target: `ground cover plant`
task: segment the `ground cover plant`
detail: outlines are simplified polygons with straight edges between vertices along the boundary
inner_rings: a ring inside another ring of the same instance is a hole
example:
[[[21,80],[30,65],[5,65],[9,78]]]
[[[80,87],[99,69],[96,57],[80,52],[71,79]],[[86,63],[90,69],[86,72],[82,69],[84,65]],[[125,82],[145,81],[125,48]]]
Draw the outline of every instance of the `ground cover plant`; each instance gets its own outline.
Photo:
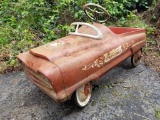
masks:
[[[135,27],[147,28],[147,34],[151,34],[156,29],[147,25],[141,18],[136,15],[134,11],[142,12],[155,4],[156,4],[156,0],[119,0],[118,2],[115,0],[76,0],[78,1],[70,0],[13,0],[0,0],[0,52],[1,50],[0,57],[0,73],[3,73],[11,71],[16,71],[20,69],[19,63],[16,57],[20,52],[24,52],[34,47],[41,45],[59,38],[65,36],[68,32],[70,23],[77,21],[89,22],[89,21],[83,11],[83,5],[90,2],[99,4],[107,9],[111,16],[110,21],[105,24],[109,25]],[[155,16],[153,16],[153,19],[156,19]]]

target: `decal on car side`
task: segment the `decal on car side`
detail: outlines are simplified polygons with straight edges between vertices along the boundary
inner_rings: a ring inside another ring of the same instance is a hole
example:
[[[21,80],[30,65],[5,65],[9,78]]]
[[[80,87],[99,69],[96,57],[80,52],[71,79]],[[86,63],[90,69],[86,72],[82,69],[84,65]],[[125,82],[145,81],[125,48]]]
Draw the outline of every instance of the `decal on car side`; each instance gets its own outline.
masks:
[[[104,63],[105,63],[120,55],[122,52],[122,47],[121,46],[117,47],[117,48],[113,50],[108,53],[104,54],[105,60],[104,58]]]
[[[96,59],[96,60],[89,64],[84,66],[82,69],[82,70],[86,70],[97,67],[101,67],[102,66],[106,63],[110,61],[121,54],[129,48],[134,42],[135,41],[131,41],[131,42],[126,43],[121,46],[118,47],[114,49],[107,53],[106,53],[102,56]]]

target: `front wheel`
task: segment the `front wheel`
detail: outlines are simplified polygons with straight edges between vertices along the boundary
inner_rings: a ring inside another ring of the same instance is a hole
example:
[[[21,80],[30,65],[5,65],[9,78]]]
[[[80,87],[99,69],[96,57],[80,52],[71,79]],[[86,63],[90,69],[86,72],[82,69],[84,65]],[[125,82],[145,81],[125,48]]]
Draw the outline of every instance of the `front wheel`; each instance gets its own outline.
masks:
[[[92,86],[90,82],[86,84],[81,86],[81,87],[77,89],[74,95],[74,99],[77,106],[78,105],[80,107],[84,107],[89,103],[91,96],[92,90]]]
[[[136,67],[138,64],[142,56],[142,49],[139,50],[139,51],[132,55],[131,59],[131,63],[133,67]]]

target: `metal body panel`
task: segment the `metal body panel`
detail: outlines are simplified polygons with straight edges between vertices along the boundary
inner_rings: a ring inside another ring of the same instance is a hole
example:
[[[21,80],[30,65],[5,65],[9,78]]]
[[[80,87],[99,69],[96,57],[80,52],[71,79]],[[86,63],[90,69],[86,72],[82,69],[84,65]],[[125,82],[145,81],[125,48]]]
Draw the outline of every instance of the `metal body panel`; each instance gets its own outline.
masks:
[[[66,91],[65,93],[65,88],[63,82],[63,77],[60,70],[58,66],[46,60],[39,57],[37,57],[33,55],[29,52],[25,52],[17,56],[17,57],[22,63],[26,76],[28,76],[32,82],[48,95],[53,99],[56,101],[61,102],[66,100],[67,98]],[[48,83],[47,85],[43,82],[46,81],[48,81]],[[48,85],[49,84],[51,85]],[[51,87],[48,87],[49,86]]]
[[[49,94],[50,97],[59,102],[65,101],[70,98],[70,97],[76,89],[90,81],[94,80],[98,80],[98,78],[114,67],[121,62],[135,53],[140,49],[146,44],[146,35],[144,29],[136,28],[111,27],[107,27],[102,24],[92,24],[99,29],[102,33],[102,39],[98,40],[86,37],[80,36],[69,35],[42,46],[33,49],[26,53],[23,53],[18,56],[18,59],[23,62],[24,65],[31,69],[36,73],[39,73],[46,77],[50,82],[55,93],[55,95]],[[93,30],[87,26],[83,26],[79,28],[79,32],[93,35],[95,34]],[[42,89],[44,92],[50,92],[43,89],[43,86],[40,86],[32,80],[32,82]],[[27,76],[30,76],[28,72]],[[34,79],[31,76],[30,79]]]

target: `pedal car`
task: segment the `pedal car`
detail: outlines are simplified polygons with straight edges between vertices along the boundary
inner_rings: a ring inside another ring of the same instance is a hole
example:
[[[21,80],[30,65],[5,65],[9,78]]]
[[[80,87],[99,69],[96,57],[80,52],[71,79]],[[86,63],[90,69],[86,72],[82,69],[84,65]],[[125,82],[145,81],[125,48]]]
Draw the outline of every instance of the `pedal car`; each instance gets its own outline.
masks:
[[[103,24],[93,22],[94,21],[102,22],[106,22],[109,18],[109,14],[104,8],[97,4],[89,3],[84,6],[84,11],[89,18],[91,19],[93,23],[75,22],[71,24],[71,29],[68,35],[64,37],[28,51],[18,55],[17,57],[23,65],[25,73],[33,83],[54,100],[61,103],[72,98],[71,95],[75,100],[76,104],[81,107],[86,106],[89,101],[91,97],[92,89],[92,81],[96,81],[103,75],[110,70],[129,57],[132,57],[131,62],[133,66],[136,66],[138,62],[142,55],[142,48],[146,43],[146,34],[144,29],[138,28],[116,27],[108,27]]]

